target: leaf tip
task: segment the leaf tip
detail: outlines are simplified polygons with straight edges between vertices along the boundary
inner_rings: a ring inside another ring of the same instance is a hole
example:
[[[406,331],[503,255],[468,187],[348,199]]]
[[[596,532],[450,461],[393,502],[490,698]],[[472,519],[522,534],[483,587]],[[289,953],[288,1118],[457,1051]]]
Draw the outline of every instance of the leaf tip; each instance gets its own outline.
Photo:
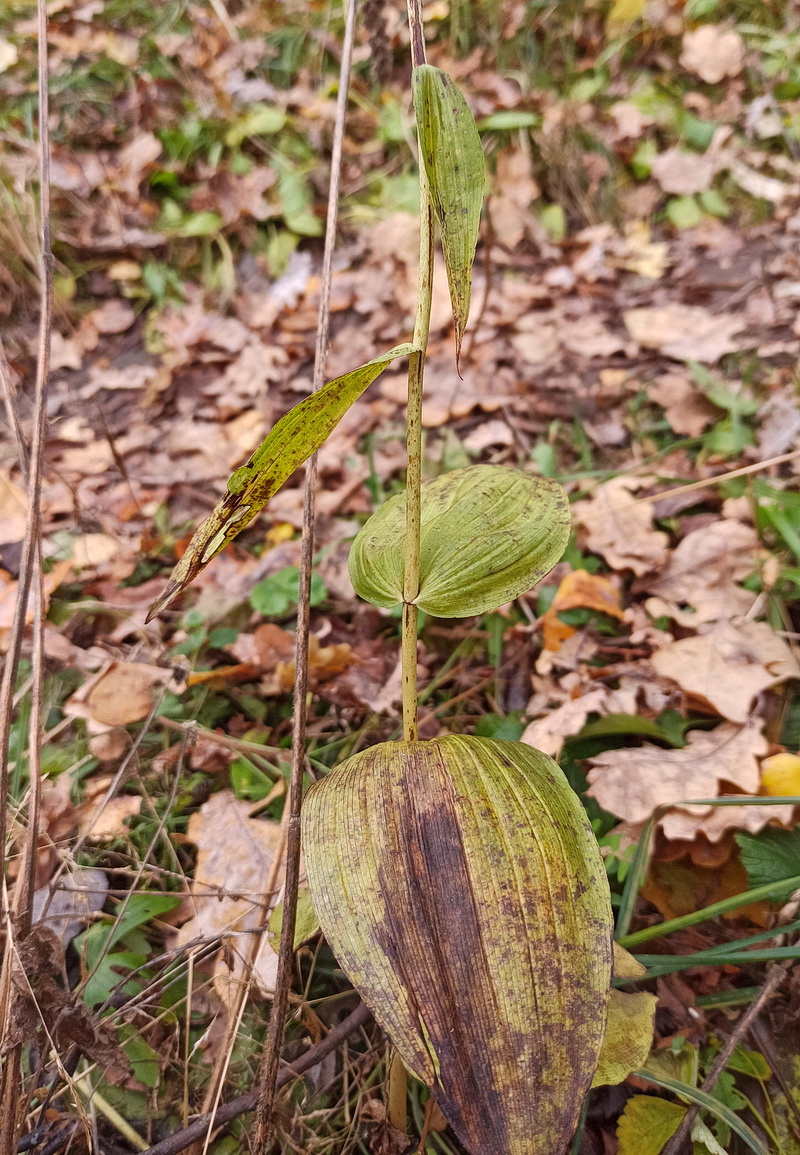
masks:
[[[174,579],[170,579],[160,594],[152,604],[145,618],[145,624],[149,623],[163,611],[178,595],[184,587],[185,583],[175,581]]]

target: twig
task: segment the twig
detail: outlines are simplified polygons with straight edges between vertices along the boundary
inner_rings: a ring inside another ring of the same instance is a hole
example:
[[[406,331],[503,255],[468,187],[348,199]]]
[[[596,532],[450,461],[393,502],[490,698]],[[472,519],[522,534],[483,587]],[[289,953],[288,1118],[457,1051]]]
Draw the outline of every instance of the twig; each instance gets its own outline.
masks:
[[[310,596],[314,543],[315,494],[317,476],[317,453],[308,462],[305,474],[302,543],[298,594],[291,769],[287,806],[289,815],[286,839],[286,866],[282,922],[274,998],[258,1075],[258,1100],[254,1148],[257,1153],[266,1151],[271,1133],[273,1105],[277,1084],[278,1066],[292,976],[296,916],[299,885],[302,795],[306,758],[306,716],[309,675],[308,648],[310,628]],[[336,241],[344,136],[357,8],[357,0],[346,0],[345,26],[340,67],[336,119],[332,146],[328,203],[312,391],[317,392],[323,385],[330,326],[330,305],[333,259]]]
[[[718,1054],[702,1086],[703,1091],[711,1093],[737,1046],[749,1030],[767,1002],[784,980],[788,971],[793,964],[792,960],[786,963],[774,966],[768,971],[765,983],[760,993],[737,1023],[726,1042]],[[684,1145],[690,1137],[692,1128],[700,1108],[695,1105],[690,1107],[674,1135],[663,1151],[663,1155],[679,1155]]]
[[[214,1114],[202,1116],[167,1139],[147,1149],[144,1155],[176,1155],[204,1136],[210,1126],[219,1127],[247,1112],[254,1110],[259,1103],[260,1089],[257,1085],[250,1091],[220,1106]],[[367,1006],[360,1004],[349,1016],[334,1028],[320,1041],[278,1074],[276,1080],[276,1091],[321,1061],[324,1057],[337,1049],[349,1035],[368,1022],[371,1016]]]
[[[50,348],[53,302],[53,260],[50,229],[50,165],[47,18],[46,0],[37,0],[39,167],[40,199],[40,320],[34,400],[33,426],[28,475],[29,507],[13,621],[0,694],[0,885],[5,877],[10,734],[14,712],[14,690],[21,652],[34,566],[38,574],[36,617],[40,620],[41,592],[41,568],[39,561],[41,521],[40,505],[46,429],[46,403],[49,378]],[[15,1147],[19,1098],[21,1047],[16,1047],[6,1056],[0,1093],[3,1110],[0,1122],[0,1152],[13,1151]],[[6,951],[0,983],[0,1000],[5,1016],[10,1005],[13,952]],[[42,663],[35,659],[36,670],[32,690],[33,700],[40,703]],[[1,921],[7,926],[8,912],[3,908]],[[35,840],[37,830],[31,829],[28,835]]]

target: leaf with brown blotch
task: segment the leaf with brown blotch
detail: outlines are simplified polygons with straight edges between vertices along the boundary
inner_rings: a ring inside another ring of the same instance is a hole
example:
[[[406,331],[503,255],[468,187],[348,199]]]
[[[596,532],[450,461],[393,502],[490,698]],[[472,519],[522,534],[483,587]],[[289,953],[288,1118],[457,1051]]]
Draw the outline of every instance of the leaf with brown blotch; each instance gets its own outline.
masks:
[[[164,609],[185,589],[213,558],[249,524],[302,463],[321,446],[350,407],[391,361],[414,352],[416,347],[408,343],[396,347],[352,371],[329,382],[317,392],[305,398],[279,420],[259,447],[245,464],[234,472],[227,484],[227,493],[195,532],[185,552],[175,567],[165,588],[153,604],[146,618],[148,622]]]
[[[612,919],[607,882],[598,848],[581,806],[557,764],[535,750],[507,741],[450,735],[421,743],[387,742],[354,756],[310,789],[303,810],[303,840],[308,881],[319,922],[339,962],[389,1036],[410,1071],[430,1087],[458,1138],[475,1154],[553,1155],[567,1143],[596,1066],[604,1032],[610,977]]]
[[[471,291],[471,272],[476,248],[485,187],[485,161],[479,135],[471,111],[459,89],[444,71],[429,65],[421,65],[414,70],[412,81],[420,152],[435,214],[441,227],[443,249],[454,318],[457,363],[469,314]]]

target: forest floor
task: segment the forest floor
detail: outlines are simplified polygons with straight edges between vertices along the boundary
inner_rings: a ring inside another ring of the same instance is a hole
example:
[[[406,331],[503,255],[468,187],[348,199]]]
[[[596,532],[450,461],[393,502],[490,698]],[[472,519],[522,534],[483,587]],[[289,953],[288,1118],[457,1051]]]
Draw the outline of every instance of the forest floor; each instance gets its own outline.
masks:
[[[791,4],[710,1],[556,5],[436,0],[428,6],[428,57],[460,83],[479,122],[490,180],[459,379],[444,268],[437,265],[424,409],[426,475],[477,462],[505,463],[560,480],[571,497],[575,531],[562,562],[533,592],[481,619],[425,621],[419,645],[423,736],[460,732],[523,740],[558,759],[584,803],[603,852],[616,909],[628,910],[635,848],[654,818],[653,850],[623,942],[650,942],[644,988],[659,995],[651,1068],[697,1087],[775,959],[788,965],[782,984],[729,1063],[715,1093],[777,1155],[800,1153],[800,985],[791,967],[798,924],[786,880],[800,874],[800,650],[800,23]],[[276,968],[271,934],[263,935],[246,999],[240,982],[270,871],[277,883],[289,753],[303,471],[157,621],[144,618],[192,533],[269,427],[310,389],[342,14],[323,5],[124,0],[57,0],[49,5],[55,311],[42,508],[47,619],[42,813],[33,924],[57,930],[58,958],[27,944],[36,997],[20,997],[6,1042],[26,1042],[27,1151],[141,1151],[252,1086]],[[405,375],[394,365],[353,406],[321,450],[311,644],[310,774],[318,777],[357,749],[399,734],[399,617],[358,602],[347,574],[348,545],[369,514],[404,484]],[[404,10],[397,4],[368,2],[358,39],[347,128],[327,379],[342,374],[411,336],[417,283],[417,191]],[[29,436],[38,311],[35,9],[13,0],[0,39],[0,368],[8,403]],[[390,1152],[381,1099],[387,1051],[373,1025],[292,1084],[280,1102],[280,1151]],[[575,1155],[658,1155],[686,1108],[635,1079],[592,1092]],[[300,948],[286,1058],[302,1054],[357,1001],[319,934]],[[8,644],[29,502],[10,420],[0,443],[0,643]],[[27,819],[31,661],[23,650],[11,746],[8,892],[13,895]],[[747,1149],[711,1110],[694,1130],[694,1155]],[[247,1149],[247,1115],[212,1136],[212,1155]],[[462,1151],[447,1130],[431,1132],[426,1151]],[[412,1127],[422,1124],[426,1090],[411,1084]],[[741,805],[713,806],[718,795],[740,795]],[[705,909],[729,899],[720,918]]]

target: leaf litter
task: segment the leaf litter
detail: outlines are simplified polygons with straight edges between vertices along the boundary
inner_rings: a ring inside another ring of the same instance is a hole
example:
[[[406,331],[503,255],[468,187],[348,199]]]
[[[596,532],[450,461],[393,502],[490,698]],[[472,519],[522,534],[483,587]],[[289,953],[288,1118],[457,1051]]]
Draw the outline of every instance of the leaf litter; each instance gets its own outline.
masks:
[[[431,472],[482,460],[564,475],[574,501],[576,537],[563,563],[536,593],[503,611],[499,652],[459,653],[439,681],[439,661],[486,624],[430,622],[418,653],[428,735],[460,731],[501,715],[518,718],[525,741],[581,767],[623,847],[662,806],[647,899],[665,867],[686,869],[689,906],[701,891],[699,861],[738,865],[731,833],[792,825],[792,806],[684,807],[688,798],[793,793],[797,730],[785,722],[798,676],[791,570],[796,564],[797,458],[767,469],[770,497],[720,474],[797,450],[799,169],[784,139],[786,117],[742,101],[758,38],[728,25],[687,25],[674,13],[675,29],[648,23],[646,35],[667,43],[687,96],[679,115],[620,73],[593,96],[566,101],[449,60],[435,31],[436,60],[458,79],[478,117],[515,116],[523,127],[482,129],[493,187],[478,256],[459,379],[453,367],[453,322],[443,262],[437,272],[424,416]],[[185,765],[169,852],[143,864],[148,885],[188,890],[179,909],[149,931],[167,953],[209,939],[213,1014],[232,1006],[277,842],[280,797],[254,816],[275,786],[293,668],[292,606],[267,621],[251,600],[253,587],[296,564],[301,478],[293,477],[247,534],[217,557],[179,608],[146,630],[144,613],[196,527],[270,428],[308,391],[319,291],[315,176],[294,218],[282,182],[247,135],[259,123],[261,135],[294,163],[304,133],[317,156],[326,153],[328,114],[305,73],[291,90],[277,86],[259,16],[246,14],[238,42],[194,9],[181,31],[156,36],[160,61],[179,61],[198,106],[219,112],[222,147],[169,136],[175,91],[146,66],[146,39],[108,33],[64,4],[52,13],[55,76],[72,69],[75,59],[138,62],[140,86],[113,135],[81,108],[54,149],[55,221],[63,253],[90,255],[91,274],[61,269],[65,298],[53,338],[53,385],[43,502],[49,658],[54,675],[52,762],[37,880],[44,888],[75,837],[86,837],[106,880],[138,855],[170,773]],[[342,543],[399,483],[403,381],[389,369],[322,448],[318,549],[326,597],[313,611],[311,756],[328,765],[327,743],[370,743],[391,734],[401,689],[394,621],[354,601]],[[335,274],[331,378],[409,338],[417,273],[415,206],[405,199],[386,110],[371,106],[366,87],[349,131],[351,199]],[[0,641],[6,638],[24,528],[25,488],[9,441],[0,459]],[[25,279],[1,269],[9,380],[19,393],[31,378],[32,331],[21,310]],[[190,751],[165,728],[129,763],[131,749],[154,705],[168,719],[197,720],[200,737]],[[0,167],[20,204],[33,152],[17,132],[3,137]],[[28,53],[24,30],[0,42],[0,73],[14,100]],[[257,960],[251,1009],[270,996],[275,962],[265,933]],[[619,228],[597,215],[609,174],[619,176]],[[390,173],[380,211],[366,193],[365,171]],[[629,1098],[618,1133],[623,1150],[644,1098]],[[751,226],[737,199],[758,198],[773,216]],[[71,936],[94,913],[68,901],[62,913]],[[570,145],[579,129],[603,144],[605,158]],[[203,283],[201,251],[220,253],[213,284]],[[750,413],[737,406],[743,378],[757,403]],[[710,967],[691,984],[735,982]],[[104,893],[93,873],[84,892],[91,908]],[[97,1059],[106,1040],[83,1022]],[[56,964],[43,946],[36,957],[48,977]],[[630,732],[632,718],[662,733]],[[717,124],[719,91],[732,101]],[[91,818],[110,790],[100,828]],[[727,395],[696,371],[710,369]]]

